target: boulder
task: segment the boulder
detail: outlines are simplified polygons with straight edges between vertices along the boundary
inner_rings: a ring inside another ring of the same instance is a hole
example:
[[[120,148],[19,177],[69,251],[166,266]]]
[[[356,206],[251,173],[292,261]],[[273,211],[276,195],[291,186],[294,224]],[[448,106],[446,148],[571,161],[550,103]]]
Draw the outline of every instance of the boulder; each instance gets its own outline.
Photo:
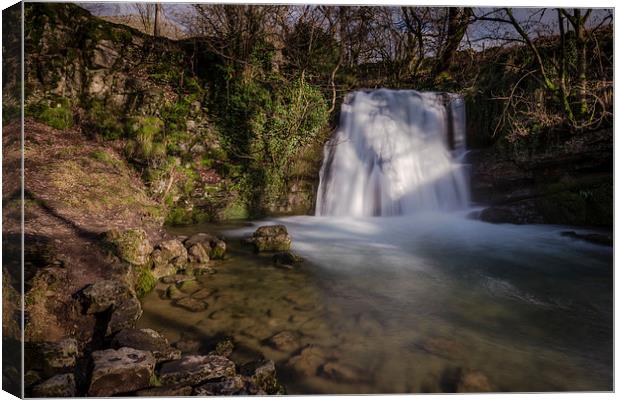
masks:
[[[162,253],[168,260],[168,262],[180,268],[187,263],[188,257],[188,253],[182,242],[173,238],[172,240],[162,241],[158,246]]]
[[[90,396],[103,396],[108,397],[115,394],[132,392],[141,389],[149,387],[151,378],[153,374],[155,365],[155,359],[150,352],[124,347],[117,350],[111,349],[92,352],[93,364],[94,365],[88,394]]]
[[[151,329],[141,329],[127,328],[119,331],[114,337],[111,342],[111,346],[116,349],[124,347],[147,351],[151,352],[157,363],[164,361],[178,360],[181,356],[181,351],[172,347],[166,338],[159,333]]]
[[[206,252],[210,259],[222,259],[226,251],[226,243],[222,240],[214,236],[207,233],[198,233],[188,238],[184,243],[187,249],[191,249],[194,245],[199,244],[203,247],[204,251]]]
[[[273,262],[275,266],[288,269],[292,269],[294,266],[303,262],[303,258],[290,251],[282,252],[275,254],[272,258]]]
[[[82,296],[84,297],[86,305],[86,313],[91,314],[103,312],[115,307],[131,297],[131,292],[129,287],[125,284],[116,280],[103,280],[88,286],[82,290]]]
[[[275,251],[282,252],[290,250],[291,242],[291,238],[288,233],[286,227],[283,225],[272,225],[268,226],[263,226],[258,228],[248,240],[249,243],[253,244],[256,252]]]
[[[213,355],[200,356],[198,355],[187,355],[178,360],[165,363],[161,368],[160,373],[160,380],[163,385],[197,385],[207,380],[221,378],[230,377],[235,375],[235,366],[233,362],[227,358],[221,356]]]
[[[283,386],[277,381],[275,365],[273,361],[261,359],[259,360],[244,364],[240,369],[241,373],[249,378],[255,386],[269,395],[286,394]]]
[[[198,300],[204,300],[211,296],[214,293],[212,289],[204,288],[202,288],[191,294],[191,298]]]
[[[37,385],[32,388],[32,397],[76,397],[76,387],[74,373],[67,373],[54,376]]]
[[[286,330],[274,335],[266,341],[272,347],[278,350],[286,352],[291,352],[297,350],[300,346],[300,335],[294,331]]]
[[[142,309],[141,304],[138,299],[134,297],[130,297],[119,304],[114,308],[111,314],[106,333],[108,335],[112,334],[126,328],[130,328],[134,327],[137,320],[141,317],[143,312]]]
[[[150,242],[146,233],[143,229],[137,228],[139,229],[129,229],[121,231],[115,229],[108,231],[105,235],[105,240],[113,246],[118,257],[127,262],[134,265],[143,265],[147,264],[150,255],[153,251],[153,247]]]
[[[151,272],[154,277],[158,279],[164,277],[171,276],[176,273],[178,268],[174,265],[168,262],[164,253],[159,249],[155,249],[151,254],[152,265]]]
[[[193,390],[191,386],[171,386],[173,387],[165,386],[160,387],[156,387],[145,389],[140,390],[135,393],[137,396],[150,397],[169,397],[190,396]]]
[[[202,244],[197,243],[188,248],[188,256],[190,261],[196,263],[201,264],[205,264],[209,262],[209,253]]]
[[[177,300],[173,304],[177,306],[193,312],[198,312],[207,309],[208,305],[206,302],[189,297],[185,297]]]
[[[72,371],[76,364],[76,360],[78,356],[78,342],[74,339],[68,338],[57,342],[51,342],[31,343],[27,344],[27,348],[25,353],[26,359],[26,367],[38,371],[42,372],[44,377],[49,377],[59,373]]]

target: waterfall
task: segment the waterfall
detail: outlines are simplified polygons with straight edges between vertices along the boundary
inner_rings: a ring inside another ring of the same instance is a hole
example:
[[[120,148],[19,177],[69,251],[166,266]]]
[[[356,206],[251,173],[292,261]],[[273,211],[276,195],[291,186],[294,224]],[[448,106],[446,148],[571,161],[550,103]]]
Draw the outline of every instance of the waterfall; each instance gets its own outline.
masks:
[[[356,216],[385,216],[416,213],[422,211],[452,210],[466,207],[470,198],[464,168],[458,161],[465,152],[465,106],[462,98],[454,94],[380,89],[371,91],[359,91],[349,94],[342,105],[339,128],[325,145],[315,215]]]

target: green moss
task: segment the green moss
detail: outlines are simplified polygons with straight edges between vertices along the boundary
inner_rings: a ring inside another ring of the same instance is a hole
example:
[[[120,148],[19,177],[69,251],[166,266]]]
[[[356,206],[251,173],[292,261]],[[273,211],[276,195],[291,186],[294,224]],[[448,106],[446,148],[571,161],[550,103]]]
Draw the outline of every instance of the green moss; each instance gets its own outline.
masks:
[[[236,199],[231,203],[226,206],[221,212],[219,218],[222,220],[230,220],[247,219],[249,216],[249,212],[246,204],[240,199]]]
[[[26,108],[26,115],[32,117],[45,124],[57,129],[64,129],[71,128],[74,123],[70,100],[66,98],[61,97],[59,98],[42,100],[38,103],[30,105]]]
[[[157,279],[153,275],[148,267],[143,266],[138,268],[136,275],[135,282],[135,289],[137,297],[142,297],[147,294],[154,289],[157,283]]]
[[[98,99],[91,99],[86,106],[86,117],[84,122],[86,129],[94,133],[107,140],[112,140],[120,138],[123,136],[124,126],[116,111],[107,106],[104,102]]]
[[[147,265],[148,257],[152,250],[152,247],[144,230],[140,229],[128,229],[123,231],[113,230],[106,233],[105,237],[108,242],[113,245],[116,253],[120,258],[134,265]]]

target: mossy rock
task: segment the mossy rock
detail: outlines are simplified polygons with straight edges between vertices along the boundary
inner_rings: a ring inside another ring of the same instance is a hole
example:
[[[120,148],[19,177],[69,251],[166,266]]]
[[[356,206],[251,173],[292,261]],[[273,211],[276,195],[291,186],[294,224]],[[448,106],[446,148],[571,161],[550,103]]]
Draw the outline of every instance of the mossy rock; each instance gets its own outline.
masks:
[[[155,277],[149,268],[144,266],[138,268],[136,275],[135,282],[134,286],[136,294],[139,298],[142,297],[152,291],[155,287],[157,283],[157,277]]]
[[[108,231],[105,235],[105,240],[113,246],[116,254],[121,259],[134,265],[146,265],[153,250],[153,247],[150,242],[146,233],[143,229],[138,228],[136,229],[128,229],[124,231],[120,231],[115,229]]]

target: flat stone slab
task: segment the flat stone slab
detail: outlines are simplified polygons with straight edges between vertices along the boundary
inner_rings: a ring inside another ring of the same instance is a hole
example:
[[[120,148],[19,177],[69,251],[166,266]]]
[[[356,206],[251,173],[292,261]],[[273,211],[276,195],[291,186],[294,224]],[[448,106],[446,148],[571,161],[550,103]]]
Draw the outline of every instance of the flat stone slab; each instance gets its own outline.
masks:
[[[200,356],[196,355],[186,355],[179,360],[168,362],[162,365],[160,372],[160,380],[163,385],[197,385],[207,380],[228,377],[235,375],[235,364],[227,358],[215,355]]]
[[[158,332],[148,328],[142,329],[128,328],[120,331],[114,336],[111,343],[112,347],[117,348],[127,347],[139,350],[150,351],[154,357],[157,363],[165,361],[175,360],[181,358],[181,351],[172,347],[166,338]]]
[[[117,350],[111,349],[96,351],[92,353],[93,362],[94,366],[88,394],[90,396],[111,396],[116,394],[133,392],[150,386],[150,379],[153,374],[155,365],[155,359],[151,352],[124,347]]]

